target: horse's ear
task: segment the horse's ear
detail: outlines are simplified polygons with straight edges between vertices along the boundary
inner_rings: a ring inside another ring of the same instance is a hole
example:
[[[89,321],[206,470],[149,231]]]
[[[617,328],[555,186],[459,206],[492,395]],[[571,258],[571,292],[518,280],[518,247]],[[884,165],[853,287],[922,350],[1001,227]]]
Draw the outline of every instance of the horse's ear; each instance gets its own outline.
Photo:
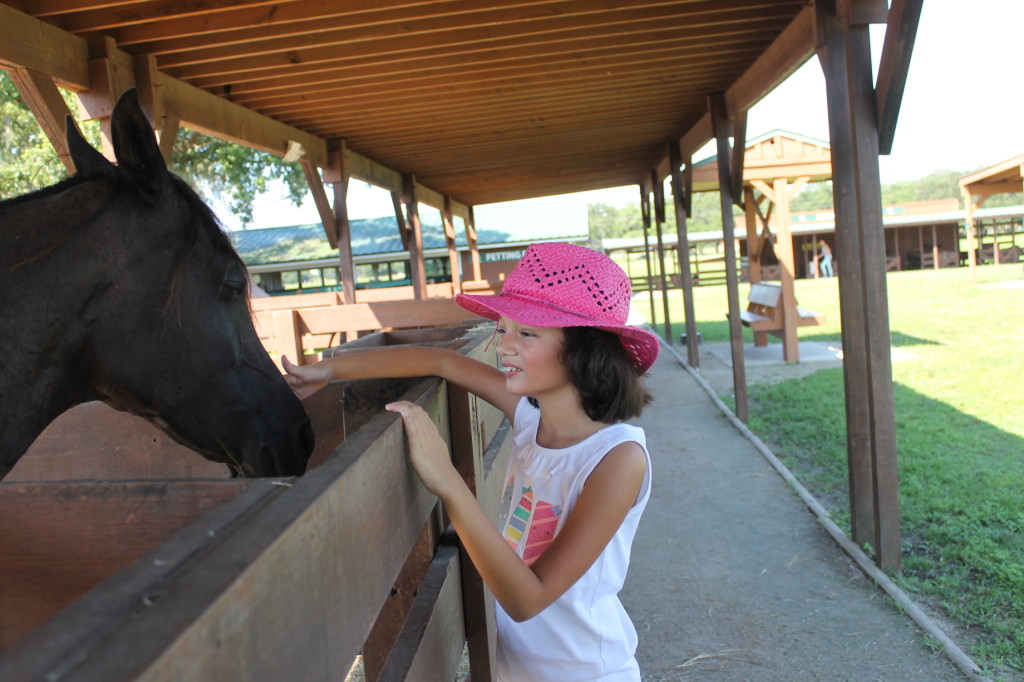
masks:
[[[112,165],[109,160],[87,142],[80,132],[73,118],[67,114],[66,119],[66,140],[69,152],[77,174],[88,175],[99,168]]]
[[[121,95],[114,107],[111,122],[111,135],[116,158],[119,166],[139,185],[152,187],[167,175],[167,167],[157,143],[153,129],[142,109],[137,90],[133,87]]]

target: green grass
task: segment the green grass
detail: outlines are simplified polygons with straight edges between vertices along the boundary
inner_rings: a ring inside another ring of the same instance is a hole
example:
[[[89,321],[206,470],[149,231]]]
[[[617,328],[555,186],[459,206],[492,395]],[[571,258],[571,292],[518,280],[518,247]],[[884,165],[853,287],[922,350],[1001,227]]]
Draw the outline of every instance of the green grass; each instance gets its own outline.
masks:
[[[966,268],[890,273],[888,281],[903,543],[903,573],[896,579],[915,599],[940,609],[959,626],[962,642],[978,663],[999,674],[1024,675],[1024,351],[1024,293],[1021,264],[979,267],[975,287]],[[824,369],[804,377],[750,388],[750,426],[850,532],[842,369]],[[825,325],[800,329],[800,340],[840,341],[837,279],[797,281],[797,297],[802,307],[826,313]],[[700,287],[695,292],[696,323],[706,341],[728,340],[725,287]],[[676,338],[683,331],[681,293],[669,297]],[[651,312],[646,300],[637,300],[637,307],[648,317]],[[661,298],[656,305],[660,325]],[[741,284],[741,305],[747,288]]]

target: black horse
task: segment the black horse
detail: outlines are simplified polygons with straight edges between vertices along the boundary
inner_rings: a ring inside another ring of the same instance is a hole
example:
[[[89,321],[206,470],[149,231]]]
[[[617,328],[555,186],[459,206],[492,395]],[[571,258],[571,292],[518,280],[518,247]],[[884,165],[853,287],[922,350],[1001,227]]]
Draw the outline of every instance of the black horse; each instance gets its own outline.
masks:
[[[77,171],[73,177],[33,193],[0,202],[0,478],[6,475],[44,428],[61,413],[79,403],[96,400],[147,419],[181,443],[245,476],[281,476],[303,474],[314,441],[308,416],[264,350],[253,327],[246,270],[210,209],[190,187],[167,169],[134,89],[117,100],[110,127],[118,165],[112,164],[83,139],[69,116],[66,139]]]

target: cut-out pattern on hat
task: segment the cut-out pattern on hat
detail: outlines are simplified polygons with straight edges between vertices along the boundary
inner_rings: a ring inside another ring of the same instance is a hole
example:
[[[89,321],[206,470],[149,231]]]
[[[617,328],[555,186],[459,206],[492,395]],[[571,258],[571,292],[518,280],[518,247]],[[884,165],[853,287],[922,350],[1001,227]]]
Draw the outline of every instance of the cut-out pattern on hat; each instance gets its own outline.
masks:
[[[624,324],[628,316],[630,291],[627,280],[611,272],[609,266],[621,272],[620,268],[604,255],[582,247],[571,249],[545,249],[543,245],[534,245],[517,267],[518,277],[509,276],[503,288],[503,294],[520,294],[540,298],[560,307],[616,324]]]

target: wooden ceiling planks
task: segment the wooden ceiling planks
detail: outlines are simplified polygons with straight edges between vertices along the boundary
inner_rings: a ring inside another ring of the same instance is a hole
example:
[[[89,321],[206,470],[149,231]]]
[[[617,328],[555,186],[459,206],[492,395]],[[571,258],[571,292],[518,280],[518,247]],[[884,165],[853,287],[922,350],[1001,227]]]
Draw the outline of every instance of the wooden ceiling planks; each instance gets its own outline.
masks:
[[[489,0],[394,0],[371,3],[351,0],[20,0],[1,3],[96,46],[101,37],[129,55],[152,55],[166,96],[188,93],[189,102],[212,108],[200,91],[278,122],[322,142],[308,139],[319,160],[327,142],[344,140],[347,149],[399,173],[410,173],[434,191],[469,205],[640,182],[651,169],[663,167],[668,141],[703,136],[708,94],[728,91],[747,78],[738,102],[759,97],[808,56],[806,35],[797,36],[796,48],[774,43],[785,32],[796,33],[794,19],[808,16],[805,0],[515,0],[497,5]],[[216,131],[216,125],[253,127],[228,109],[232,116],[205,115],[206,130],[238,140],[239,130]],[[263,124],[259,148],[277,151],[276,128]],[[776,56],[751,80],[751,67],[775,52]],[[187,123],[181,102],[166,104]]]

